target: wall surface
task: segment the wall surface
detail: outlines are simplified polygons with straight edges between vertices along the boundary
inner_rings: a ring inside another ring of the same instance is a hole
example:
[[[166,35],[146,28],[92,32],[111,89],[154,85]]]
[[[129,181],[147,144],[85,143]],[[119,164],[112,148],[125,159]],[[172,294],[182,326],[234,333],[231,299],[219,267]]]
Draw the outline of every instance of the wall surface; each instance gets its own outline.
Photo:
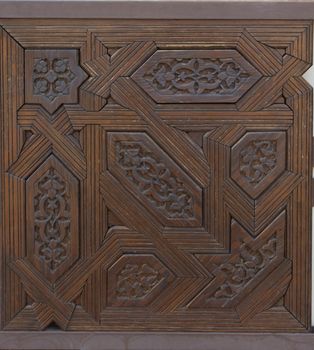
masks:
[[[0,12],[0,18],[32,17],[50,18],[54,17],[61,18],[152,18],[157,19],[162,18],[167,19],[171,18],[182,19],[192,18],[197,19],[232,19],[236,18],[241,19],[312,19],[314,16],[314,2],[311,0],[261,0],[257,1],[247,0],[221,0],[217,1],[205,0],[108,0],[81,1],[73,0],[64,1],[60,0],[22,1],[18,0],[4,1],[0,0],[1,11]]]
[[[0,349],[7,350],[19,349],[24,350],[30,349],[35,350],[53,349],[64,350],[76,349],[85,350],[231,350],[265,350],[269,349],[278,350],[313,350],[314,338],[313,334],[261,334],[257,335],[253,334],[219,334],[191,333],[187,334],[171,333],[166,334],[132,333],[127,334],[109,333],[78,333],[73,333],[51,332],[38,334],[37,332],[31,332],[15,333],[6,333],[3,337],[0,333]]]
[[[314,268],[313,270],[314,262],[314,229],[313,231],[314,223],[314,208],[312,208],[312,326],[314,326]],[[312,87],[314,88],[314,64],[303,76]],[[313,138],[314,136],[314,125],[313,127]],[[313,168],[313,178],[314,176],[314,166]],[[314,54],[313,56],[313,63],[314,61]],[[314,114],[313,117],[314,119]]]

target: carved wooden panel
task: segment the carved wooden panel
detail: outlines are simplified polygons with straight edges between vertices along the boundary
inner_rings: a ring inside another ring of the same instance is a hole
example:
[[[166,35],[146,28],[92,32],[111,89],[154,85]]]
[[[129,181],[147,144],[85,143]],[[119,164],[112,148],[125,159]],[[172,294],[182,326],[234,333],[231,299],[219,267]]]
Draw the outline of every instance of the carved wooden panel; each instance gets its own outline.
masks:
[[[78,87],[87,76],[78,64],[78,56],[76,50],[25,50],[26,75],[25,80],[25,102],[30,103],[39,103],[52,114],[62,103],[77,103]]]
[[[269,186],[284,172],[286,165],[286,132],[248,132],[232,147],[231,156],[231,176],[236,183],[253,198],[256,198]]]
[[[175,103],[204,102],[222,102],[224,103],[237,101],[262,75],[257,70],[235,50],[158,50],[134,73],[132,77],[150,95],[158,102],[163,103],[171,102]]]
[[[142,307],[149,304],[163,292],[165,293],[170,281],[173,279],[172,273],[153,255],[132,254],[124,254],[108,270],[108,305],[116,307],[126,306],[127,307]]]
[[[311,64],[312,24],[305,21],[206,21],[2,20],[0,36],[1,121],[1,286],[0,294],[1,330],[44,330],[53,323],[63,330],[118,331],[237,331],[306,332],[310,326],[310,267],[311,90],[301,77]]]
[[[55,282],[71,265],[78,256],[78,235],[79,231],[78,218],[78,206],[79,191],[78,182],[57,159],[51,156],[28,178],[26,185],[26,193],[27,203],[26,207],[27,239],[27,257],[34,265],[50,282]]]
[[[202,193],[201,188],[179,169],[169,157],[166,153],[162,152],[158,146],[150,137],[143,133],[136,133],[108,133],[109,142],[108,147],[109,154],[108,159],[108,169],[122,182],[127,180],[126,187],[133,191],[135,195],[141,196],[143,201],[147,202],[147,206],[152,207],[152,210],[161,220],[164,216],[164,224],[171,226],[180,226],[201,225],[202,219]]]

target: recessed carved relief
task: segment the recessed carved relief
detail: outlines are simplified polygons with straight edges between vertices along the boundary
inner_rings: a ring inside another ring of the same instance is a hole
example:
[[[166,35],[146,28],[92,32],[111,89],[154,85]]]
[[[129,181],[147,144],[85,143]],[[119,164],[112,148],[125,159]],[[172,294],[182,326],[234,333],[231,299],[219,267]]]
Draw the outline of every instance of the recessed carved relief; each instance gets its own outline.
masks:
[[[222,60],[220,59],[203,59],[194,58],[190,59],[174,59],[168,62],[160,62],[144,75],[145,80],[151,83],[154,88],[162,93],[170,92],[174,95],[179,94],[203,95],[211,92],[221,94],[233,92],[242,82],[246,80],[249,76],[242,68],[231,59]]]
[[[110,133],[110,141],[109,145],[111,149],[109,160],[110,170],[115,171],[116,169],[117,174],[128,181],[128,187],[131,187],[136,194],[140,194],[150,206],[152,208],[162,214],[171,223],[180,222],[178,221],[195,223],[200,217],[201,191],[167,155],[144,133]]]
[[[4,330],[43,330],[53,322],[65,331],[223,331],[304,332],[310,325],[309,302],[309,219],[309,160],[311,144],[310,89],[300,78],[311,62],[311,22],[296,22],[156,21],[122,21],[52,21],[4,21],[1,30],[1,123],[4,140],[2,151],[1,199],[3,228],[1,296],[1,324]],[[84,86],[78,83],[86,75],[80,71],[79,64],[91,75]]]
[[[78,204],[77,200],[78,185],[77,181],[61,164],[53,155],[30,177],[27,183],[27,197],[29,204],[27,208],[28,214],[28,256],[39,270],[44,273],[47,279],[53,282],[63,273],[77,254],[78,222],[77,214]]]
[[[271,170],[275,168],[277,161],[277,140],[262,140],[258,141],[252,141],[240,151],[240,172],[243,177],[251,184],[255,185],[264,179]]]
[[[26,103],[40,103],[51,115],[62,103],[77,103],[78,99],[78,86],[84,81],[87,76],[78,63],[78,52],[75,50],[26,50],[25,56],[26,64],[25,84],[26,90]]]
[[[284,256],[285,218],[285,213],[281,213],[258,237],[253,239],[234,219],[231,226],[231,235],[232,239],[231,250],[231,254],[218,256],[208,255],[198,255],[199,259],[213,276],[212,280],[204,289],[190,304],[191,308],[212,307],[236,307],[243,302],[250,293],[261,284],[266,283],[267,278],[272,271],[284,263],[288,267],[290,266],[289,262]],[[285,286],[290,282],[287,278]],[[281,294],[285,291],[280,289]],[[279,272],[278,280],[281,277]],[[280,294],[275,297],[280,298]],[[243,313],[247,312],[242,310]]]
[[[108,305],[113,306],[147,306],[151,301],[156,299],[158,296],[173,279],[174,277],[170,271],[164,266],[158,258],[153,255],[147,254],[125,254],[112,265],[108,271]]]
[[[144,297],[151,292],[155,285],[159,283],[162,278],[158,270],[155,269],[148,264],[144,263],[140,265],[136,264],[126,264],[124,268],[120,272],[118,275],[117,288],[117,299],[128,299],[132,300],[140,299]]]
[[[286,149],[286,139],[285,132],[248,132],[232,147],[231,154],[231,176],[233,180],[237,182],[240,187],[249,194],[252,198],[256,198],[268,187],[272,184],[285,169]]]
[[[115,143],[117,162],[125,170],[125,174],[145,197],[156,207],[164,210],[170,218],[188,218],[193,217],[193,199],[192,194],[184,185],[158,157],[145,149],[141,142],[124,142],[123,141]]]
[[[140,84],[156,101],[161,103],[170,102],[178,103],[197,102],[234,102],[238,100],[240,96],[260,78],[261,74],[235,50],[190,50],[180,51],[160,50],[155,53],[144,65],[137,70],[133,76],[134,80]]]
[[[69,95],[70,85],[74,79],[75,75],[71,70],[69,64],[69,60],[64,58],[56,58],[51,61],[45,58],[45,59],[38,58],[34,59],[33,76],[33,91],[34,95],[40,95],[46,97],[49,101],[53,101],[56,97],[64,95]]]
[[[212,298],[232,298],[238,294],[260,271],[268,266],[276,255],[276,247],[277,239],[275,234],[260,249],[252,249],[248,244],[243,242],[240,246],[239,258],[234,262],[229,262],[221,264],[219,267],[221,273],[226,275],[226,279],[224,283],[220,285],[218,289],[206,301],[210,302]]]
[[[47,171],[35,184],[37,190],[34,199],[34,231],[37,253],[40,258],[48,267],[51,271],[55,271],[66,258],[68,253],[71,228],[71,216],[70,218],[71,204],[69,201],[69,186],[54,167],[50,167]]]

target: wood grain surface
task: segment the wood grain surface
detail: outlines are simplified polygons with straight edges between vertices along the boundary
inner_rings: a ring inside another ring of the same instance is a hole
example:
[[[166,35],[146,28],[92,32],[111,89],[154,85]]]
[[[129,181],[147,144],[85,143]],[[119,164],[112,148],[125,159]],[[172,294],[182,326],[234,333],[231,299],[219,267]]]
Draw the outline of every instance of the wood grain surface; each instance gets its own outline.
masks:
[[[312,64],[312,22],[306,21],[97,20],[0,20],[1,138],[1,330],[38,331],[54,325],[64,331],[154,331],[307,332],[310,327],[311,240],[310,235],[311,189],[312,90],[301,76]]]

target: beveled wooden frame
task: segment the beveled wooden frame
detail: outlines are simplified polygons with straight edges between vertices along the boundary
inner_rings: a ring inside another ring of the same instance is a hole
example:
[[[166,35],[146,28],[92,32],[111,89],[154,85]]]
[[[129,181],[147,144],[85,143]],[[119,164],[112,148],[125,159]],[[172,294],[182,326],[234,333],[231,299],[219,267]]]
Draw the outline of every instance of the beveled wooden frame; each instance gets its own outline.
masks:
[[[298,202],[295,215],[291,219],[291,229],[288,233],[287,256],[294,262],[295,273],[287,296],[285,305],[289,312],[283,308],[266,312],[254,321],[251,326],[243,327],[236,324],[219,327],[215,327],[216,316],[206,330],[259,331],[288,331],[307,332],[310,327],[310,307],[311,303],[310,272],[311,240],[310,236],[311,170],[311,146],[312,114],[311,89],[301,76],[312,63],[312,23],[304,21],[261,21],[257,24],[252,21],[232,21],[232,25],[227,21],[176,21],[179,30],[190,26],[189,36],[193,32],[198,37],[197,26],[202,25],[202,33],[215,29],[229,27],[230,31],[221,30],[221,36],[235,45],[235,36],[241,36],[243,25],[251,27],[255,37],[259,41],[266,45],[284,48],[289,55],[295,59],[294,65],[287,75],[287,79],[282,77],[288,72],[283,71],[280,79],[285,81],[283,92],[290,106],[294,109],[294,113],[299,130],[303,130],[300,141],[295,134],[291,134],[299,148],[290,156],[290,166],[296,166],[296,172],[302,174],[302,183],[292,196],[289,202],[290,209]],[[70,25],[68,20],[13,20],[1,20],[2,36],[6,35],[6,42],[3,46],[1,64],[1,86],[9,91],[9,96],[2,95],[2,149],[4,153],[1,166],[2,174],[2,191],[5,204],[10,195],[11,188],[19,185],[14,179],[5,177],[6,170],[17,149],[16,138],[11,132],[15,127],[14,120],[16,113],[8,103],[13,102],[17,110],[23,103],[23,98],[17,94],[23,83],[18,75],[22,69],[23,53],[19,48],[72,48],[84,50],[86,41],[85,32],[91,30],[99,34],[107,43],[125,43],[125,38],[119,34],[112,35],[112,28],[117,22],[113,20],[106,20],[109,30],[103,30],[104,20],[71,20]],[[6,250],[11,243],[11,250],[19,236],[14,236],[15,224],[8,226],[6,220],[12,218],[12,211],[10,216],[4,204],[2,234],[3,258],[6,258]],[[268,97],[262,96],[259,102],[249,98],[238,104],[238,109],[244,109],[248,105],[257,111]],[[162,21],[141,20],[140,25],[144,26],[154,24],[166,28],[172,22]],[[154,35],[159,43],[160,47],[168,47],[170,43],[157,31]],[[135,20],[120,20],[118,24],[129,28],[139,23]],[[166,330],[162,325],[162,320],[158,320],[151,328]],[[270,90],[283,87],[275,83],[270,86]],[[172,330],[177,330],[175,318],[172,322]],[[166,111],[159,111],[166,118],[170,118]],[[14,81],[16,85],[8,86],[8,81]],[[179,34],[178,40],[183,39],[185,34]],[[220,44],[211,43],[208,47],[214,47]],[[5,303],[2,296],[1,305],[2,309]],[[187,325],[188,330],[194,329],[192,325]],[[12,60],[16,64],[8,68]],[[66,27],[70,31],[64,36]],[[7,130],[7,122],[12,123]],[[4,272],[4,263],[0,271]],[[71,28],[76,30],[71,35]],[[146,330],[145,325],[139,329]],[[201,44],[206,45],[204,38]],[[11,47],[5,46],[10,42]],[[272,321],[268,328],[270,318]],[[237,30],[237,25],[242,28]],[[195,331],[199,330],[196,325]]]

